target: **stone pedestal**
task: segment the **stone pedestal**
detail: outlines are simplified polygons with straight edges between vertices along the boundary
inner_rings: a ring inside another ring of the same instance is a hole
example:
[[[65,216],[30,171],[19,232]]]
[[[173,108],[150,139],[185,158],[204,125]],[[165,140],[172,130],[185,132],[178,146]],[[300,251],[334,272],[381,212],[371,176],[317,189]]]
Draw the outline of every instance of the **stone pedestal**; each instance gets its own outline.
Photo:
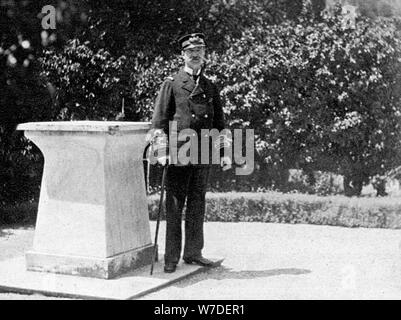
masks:
[[[20,124],[17,129],[25,131],[25,136],[34,142],[41,150],[45,160],[34,240],[32,250],[26,253],[27,270],[50,272],[107,279],[112,278],[122,273],[151,263],[152,250],[142,158],[145,142],[145,136],[150,127],[150,123],[130,122],[75,121],[71,122],[44,122]]]

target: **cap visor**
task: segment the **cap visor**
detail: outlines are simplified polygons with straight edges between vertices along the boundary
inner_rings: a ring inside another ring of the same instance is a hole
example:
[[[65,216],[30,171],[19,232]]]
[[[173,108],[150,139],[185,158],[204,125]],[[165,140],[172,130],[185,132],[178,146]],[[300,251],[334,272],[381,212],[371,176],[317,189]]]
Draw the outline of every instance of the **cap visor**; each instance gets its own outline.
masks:
[[[188,49],[190,49],[200,47],[207,47],[203,44],[195,45],[191,44],[191,45],[186,46],[188,47],[183,48],[184,51]]]

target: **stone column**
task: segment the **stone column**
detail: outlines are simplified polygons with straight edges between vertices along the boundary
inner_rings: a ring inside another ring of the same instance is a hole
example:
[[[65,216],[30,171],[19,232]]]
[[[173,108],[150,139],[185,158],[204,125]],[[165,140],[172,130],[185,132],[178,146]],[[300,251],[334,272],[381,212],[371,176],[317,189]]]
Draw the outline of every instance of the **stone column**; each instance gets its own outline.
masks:
[[[17,129],[25,131],[25,136],[34,142],[41,150],[45,159],[33,246],[32,250],[26,253],[27,270],[59,273],[108,279],[120,274],[151,263],[152,250],[142,157],[145,144],[145,135],[151,123],[133,122],[72,121],[70,122],[41,122],[20,124]]]

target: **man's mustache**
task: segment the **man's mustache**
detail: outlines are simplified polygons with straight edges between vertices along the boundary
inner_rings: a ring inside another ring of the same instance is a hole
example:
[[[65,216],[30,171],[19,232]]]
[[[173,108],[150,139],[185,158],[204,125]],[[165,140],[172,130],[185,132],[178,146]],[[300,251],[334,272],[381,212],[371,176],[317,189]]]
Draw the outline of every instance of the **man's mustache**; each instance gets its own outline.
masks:
[[[192,60],[201,60],[204,64],[205,62],[205,64],[209,62],[210,61],[203,57],[198,56],[200,57],[192,57]]]

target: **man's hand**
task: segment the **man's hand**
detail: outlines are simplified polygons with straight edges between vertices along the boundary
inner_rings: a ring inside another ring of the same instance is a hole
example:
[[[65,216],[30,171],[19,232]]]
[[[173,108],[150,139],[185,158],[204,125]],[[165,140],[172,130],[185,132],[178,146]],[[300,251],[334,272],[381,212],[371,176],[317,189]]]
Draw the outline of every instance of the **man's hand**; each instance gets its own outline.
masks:
[[[217,149],[228,148],[232,145],[232,138],[227,136],[228,135],[219,135],[219,136],[214,143],[214,147]]]
[[[151,129],[148,133],[145,140],[151,144],[149,151],[149,155],[147,156],[150,160],[152,164],[158,163],[164,166],[170,162],[170,157],[168,154],[168,140],[167,136],[162,129]]]
[[[220,163],[221,166],[223,171],[225,171],[231,169],[232,166],[232,162],[231,157],[225,156],[226,157],[222,157]]]
[[[168,145],[167,136],[161,136],[156,138],[153,145],[155,151],[156,149],[157,151],[157,162],[163,166],[164,166],[168,163],[170,163],[170,158],[168,152]]]
[[[157,162],[163,166],[164,166],[169,163],[170,163],[170,156],[168,155],[166,156],[162,156],[157,158]]]

